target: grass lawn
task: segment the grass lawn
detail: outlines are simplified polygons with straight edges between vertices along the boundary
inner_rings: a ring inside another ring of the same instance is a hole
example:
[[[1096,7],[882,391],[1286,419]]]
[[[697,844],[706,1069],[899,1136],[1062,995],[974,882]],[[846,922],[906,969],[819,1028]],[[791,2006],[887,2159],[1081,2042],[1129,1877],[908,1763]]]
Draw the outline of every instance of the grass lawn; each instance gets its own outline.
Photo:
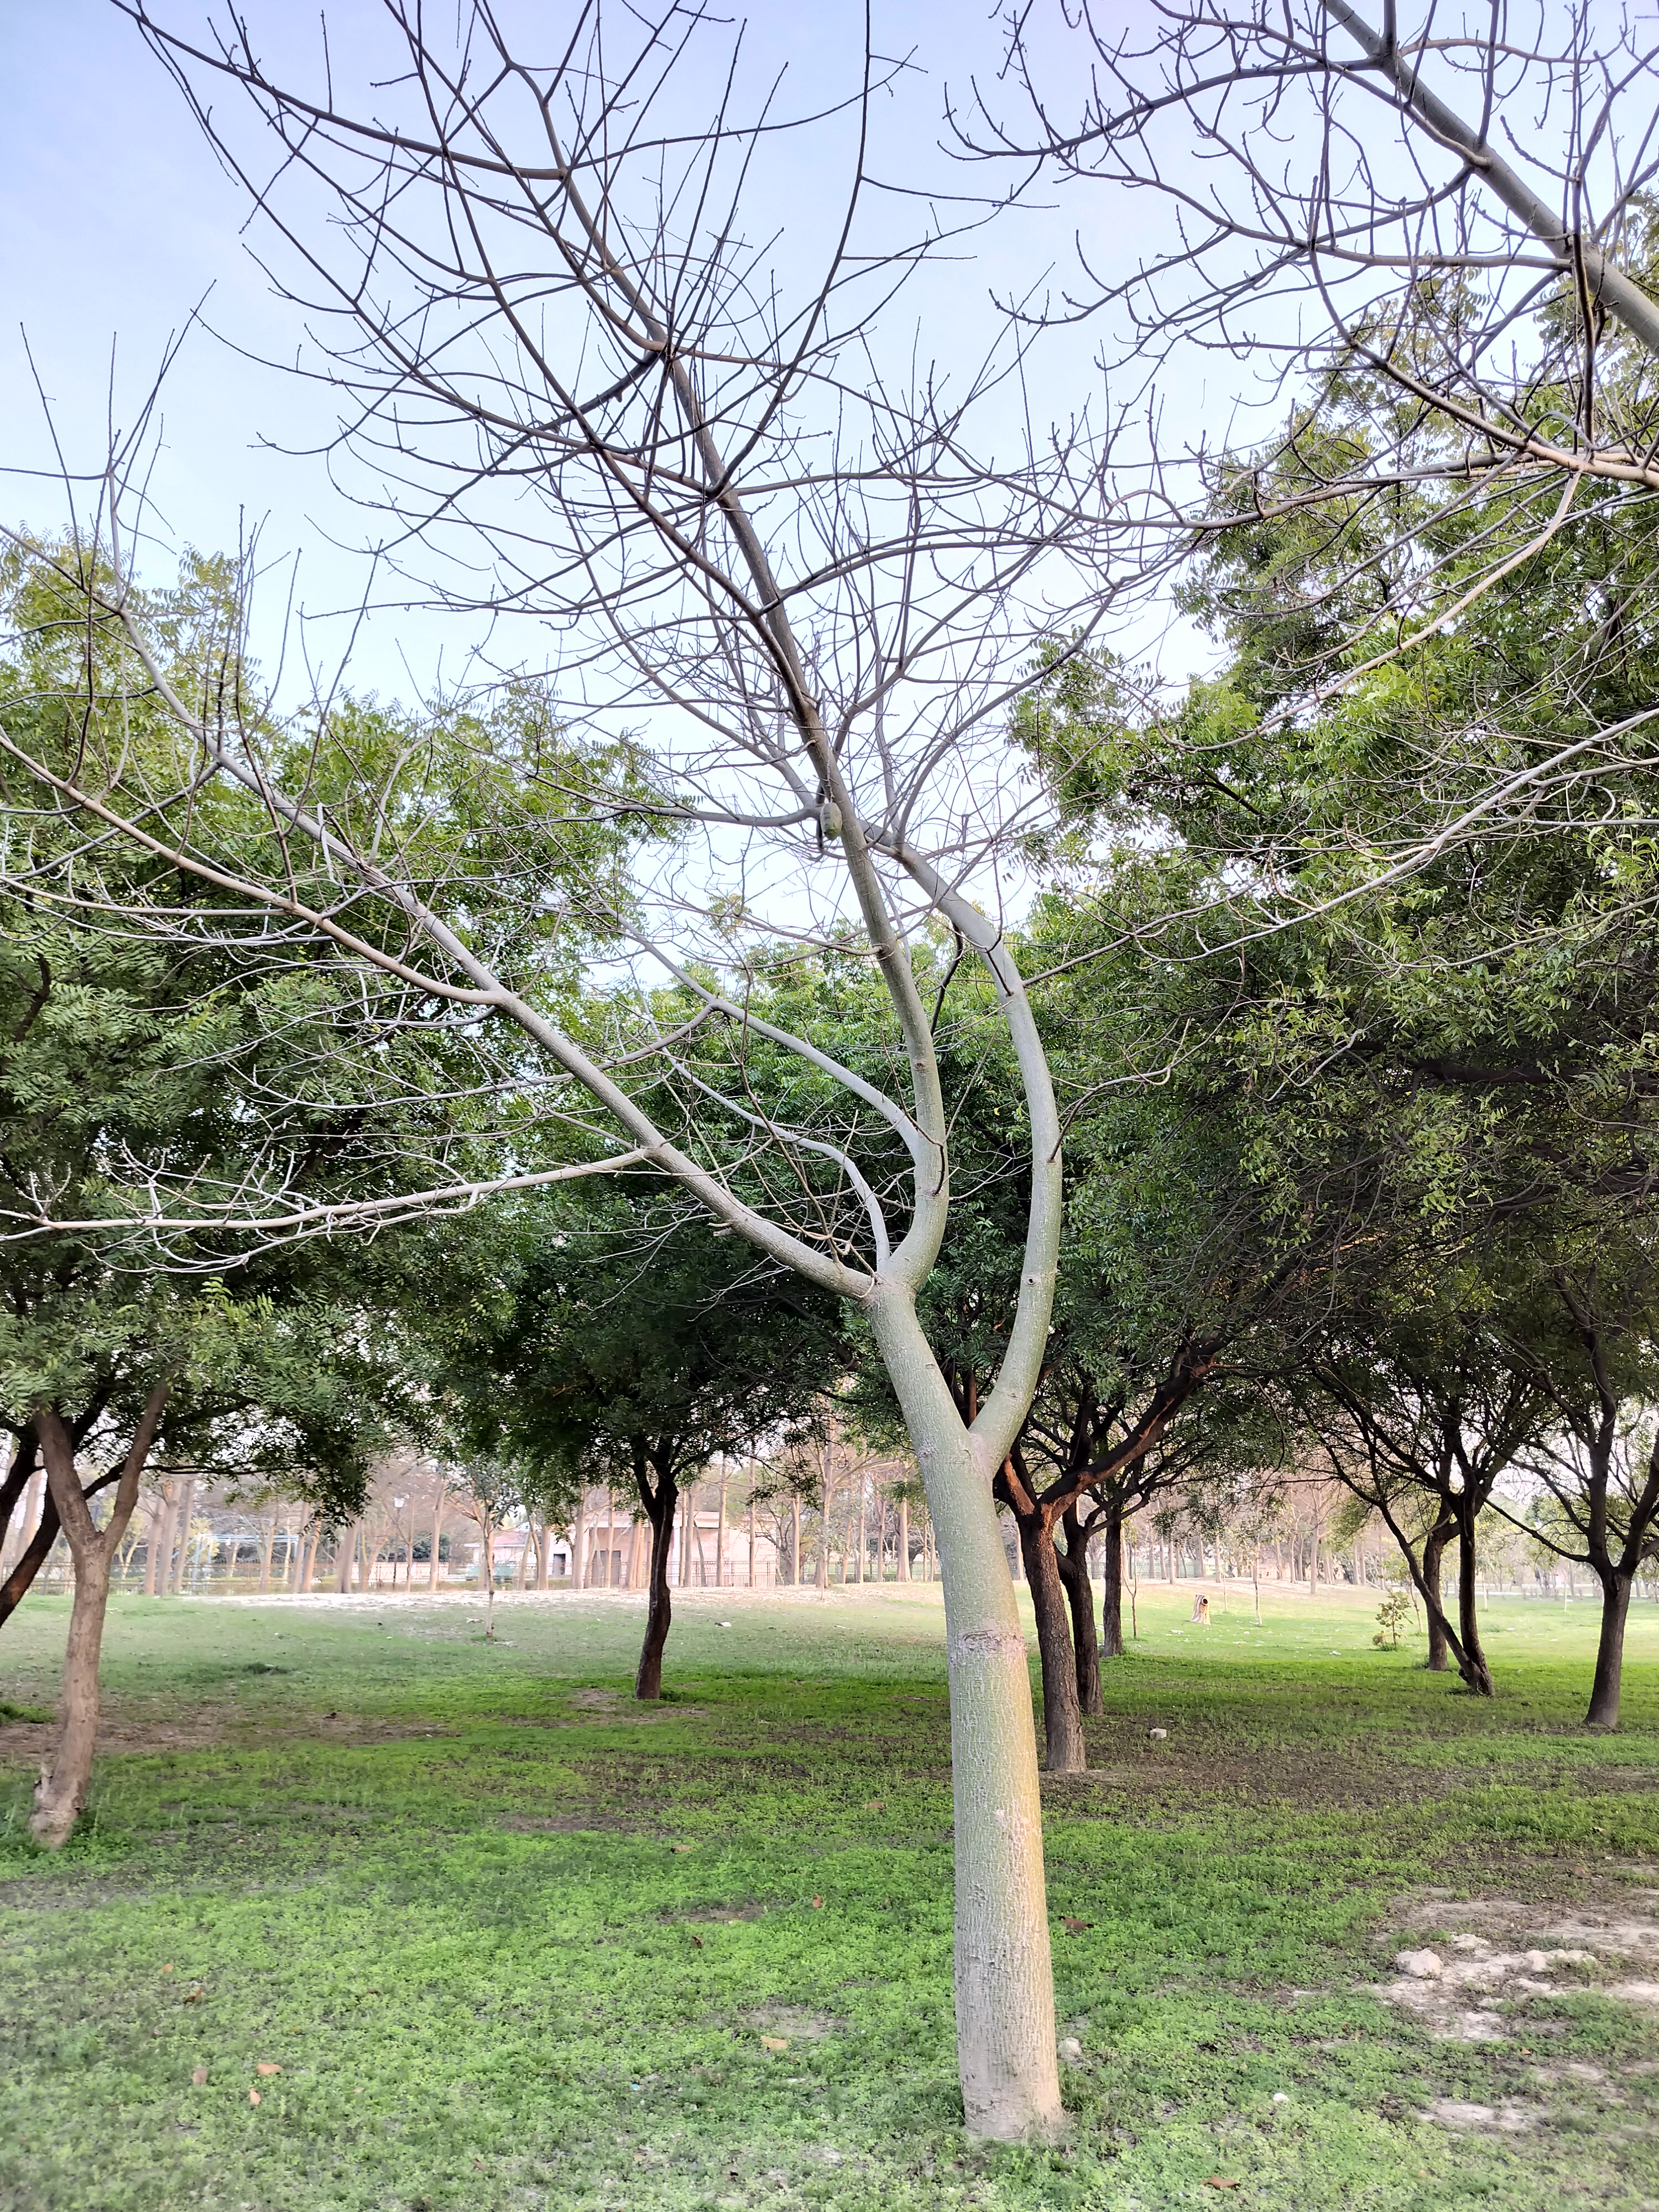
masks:
[[[25,1795],[44,1729],[0,1717],[0,2206],[118,2212],[210,2204],[234,2212],[437,2212],[437,2208],[1399,2208],[1659,2204],[1659,1625],[1636,1608],[1620,1735],[1584,1735],[1593,1611],[1498,1602],[1487,1613],[1501,1698],[1488,1705],[1420,1671],[1421,1645],[1374,1651],[1371,1607],[1266,1593],[1261,1629],[1236,1597],[1194,1629],[1185,1595],[1142,1591],[1139,1646],[1109,1676],[1088,1775],[1044,1788],[1060,2031],[1082,2046],[1066,2078],[1071,2140],[1055,2152],[971,2148],[960,2136],[951,2027],[951,1822],[941,1617],[935,1591],[690,1597],[679,1608],[661,1709],[628,1704],[639,1602],[565,1596],[501,1602],[490,1648],[469,1601],[114,1601],[106,1650],[108,1741],[84,1831],[55,1861],[27,1846]],[[1576,1964],[1534,1957],[1449,2004],[1389,2002],[1396,1951],[1431,1945],[1449,1963],[1566,1946],[1576,1926],[1593,1930]],[[0,1699],[50,1705],[66,1607],[34,1600],[0,1638]]]

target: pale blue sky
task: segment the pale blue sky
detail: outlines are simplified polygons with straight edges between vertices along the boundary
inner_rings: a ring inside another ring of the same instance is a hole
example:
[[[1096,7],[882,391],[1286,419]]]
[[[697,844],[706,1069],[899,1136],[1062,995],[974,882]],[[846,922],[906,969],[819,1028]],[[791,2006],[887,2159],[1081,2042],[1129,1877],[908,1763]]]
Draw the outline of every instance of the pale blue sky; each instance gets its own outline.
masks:
[[[168,341],[205,294],[209,320],[256,354],[291,355],[301,336],[296,312],[277,301],[238,235],[246,210],[164,75],[109,0],[9,0],[0,10],[0,125],[9,155],[0,182],[0,274],[8,312],[0,335],[0,388],[6,395],[0,461],[9,471],[51,471],[52,449],[22,350],[25,331],[70,466],[97,467],[104,449],[112,341],[116,419],[129,422]],[[241,514],[260,523],[270,551],[305,547],[301,591],[313,608],[350,597],[352,569],[323,544],[327,533],[356,539],[364,526],[331,491],[320,465],[263,450],[261,435],[298,447],[323,436],[332,415],[325,397],[197,331],[188,341],[164,393],[166,435],[154,489],[174,540],[212,548],[235,543]],[[915,51],[920,67],[892,151],[915,183],[961,182],[933,143],[945,82],[964,88],[971,70],[994,76],[999,51],[994,26],[981,7],[908,0],[878,9],[880,36],[891,52]],[[1133,222],[1096,198],[1001,228],[976,263],[953,271],[924,303],[927,343],[948,352],[953,319],[977,326],[988,291],[1021,287],[1048,262],[1066,260],[1073,222],[1087,222],[1095,254],[1122,259],[1133,249]],[[787,61],[794,100],[804,104],[851,64],[862,15],[845,0],[765,1],[750,16],[750,45],[770,64]],[[316,11],[286,0],[249,0],[262,50],[308,66],[316,49]],[[46,478],[9,474],[0,494],[6,516],[51,528],[63,514],[62,493]],[[349,73],[354,44],[374,22],[374,0],[349,0],[327,10],[337,74]],[[1090,392],[1086,343],[1057,351],[1047,404],[1061,414]],[[385,624],[368,647],[362,672],[385,685],[405,689]],[[806,165],[793,175],[799,213],[831,201],[834,180]],[[205,21],[193,0],[177,0],[169,19],[184,29]],[[526,0],[527,20],[543,26],[562,13]]]

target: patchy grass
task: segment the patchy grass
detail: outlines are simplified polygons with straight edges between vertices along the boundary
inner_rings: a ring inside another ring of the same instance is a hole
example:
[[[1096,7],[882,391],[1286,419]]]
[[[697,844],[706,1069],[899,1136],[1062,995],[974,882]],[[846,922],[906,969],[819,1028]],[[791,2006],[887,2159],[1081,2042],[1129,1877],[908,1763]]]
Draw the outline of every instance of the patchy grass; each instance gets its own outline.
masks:
[[[1267,1593],[1260,1629],[1236,1595],[1204,1631],[1171,1592],[1142,1591],[1139,1646],[1109,1677],[1088,1776],[1048,1787],[1048,1867],[1061,2032],[1082,2046],[1066,2075],[1071,2141],[1057,2152],[973,2149],[961,2138],[950,2017],[951,1820],[940,1617],[936,1592],[693,1597],[681,1607],[662,1708],[628,1701],[639,1606],[621,1598],[505,1601],[494,1648],[464,1601],[116,1602],[109,1635],[110,1750],[84,1832],[55,1861],[26,1844],[27,1786],[65,1623],[61,1601],[31,1601],[0,1640],[0,2200],[37,2212],[162,2212],[197,2204],[276,2212],[730,2207],[1138,2210],[1224,2203],[1296,2211],[1659,2203],[1659,2008],[1628,1995],[1633,1970],[1591,1960],[1486,1995],[1496,2040],[1447,2040],[1440,2016],[1387,2000],[1395,1952],[1480,1927],[1522,1947],[1564,1919],[1649,1929],[1659,1891],[1659,1626],[1637,1608],[1621,1734],[1583,1734],[1593,1610],[1492,1606],[1500,1699],[1490,1706],[1420,1671],[1421,1647],[1373,1650],[1371,1607]]]

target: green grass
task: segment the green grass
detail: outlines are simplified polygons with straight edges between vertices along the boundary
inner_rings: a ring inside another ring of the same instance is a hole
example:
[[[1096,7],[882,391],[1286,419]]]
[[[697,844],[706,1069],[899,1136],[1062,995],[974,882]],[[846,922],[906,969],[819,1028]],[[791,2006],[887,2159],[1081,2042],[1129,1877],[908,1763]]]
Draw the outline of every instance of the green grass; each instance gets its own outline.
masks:
[[[1083,2208],[1133,2212],[1223,2203],[1297,2211],[1659,2203],[1659,2015],[1584,1987],[1533,2000],[1496,2044],[1444,2042],[1376,1996],[1411,1898],[1468,1895],[1650,1907],[1659,1874],[1659,1625],[1637,1609],[1621,1734],[1593,1739],[1579,1728],[1594,1642],[1591,1607],[1492,1607],[1500,1699],[1490,1706],[1420,1671],[1421,1645],[1371,1650],[1372,1607],[1268,1595],[1260,1630],[1237,1600],[1194,1630],[1183,1595],[1143,1592],[1140,1644],[1109,1674],[1107,1717],[1090,1724],[1091,1775],[1046,1788],[1060,2024],[1085,2051],[1066,2077],[1070,2140],[1056,2152],[972,2148],[961,2136],[951,2025],[951,1822],[941,1624],[936,1593],[750,1600],[737,1592],[685,1602],[670,1649],[671,1701],[653,1711],[627,1703],[636,1604],[563,1598],[499,1606],[500,1646],[483,1645],[473,1601],[307,1607],[117,1600],[106,1646],[109,1737],[89,1820],[57,1860],[28,1847],[24,1821],[35,1730],[12,1718],[0,1737],[0,2206],[118,2212],[385,2212],[385,2208]],[[50,1704],[65,1609],[51,1599],[25,1606],[0,1639],[0,1711]],[[1526,2131],[1452,2130],[1420,2115],[1437,2099],[1519,2109]]]

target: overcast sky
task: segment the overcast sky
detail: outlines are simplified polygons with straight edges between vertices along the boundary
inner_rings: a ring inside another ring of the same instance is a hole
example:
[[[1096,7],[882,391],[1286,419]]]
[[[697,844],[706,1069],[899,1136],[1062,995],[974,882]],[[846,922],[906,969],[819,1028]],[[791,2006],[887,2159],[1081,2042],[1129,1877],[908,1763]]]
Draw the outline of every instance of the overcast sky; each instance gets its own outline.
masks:
[[[0,387],[7,395],[0,460],[9,472],[0,497],[6,515],[51,529],[64,514],[45,414],[33,391],[25,340],[70,467],[98,467],[112,389],[116,422],[129,423],[173,335],[202,301],[215,334],[194,331],[167,379],[164,400],[166,434],[154,483],[161,514],[176,544],[232,547],[246,521],[258,523],[268,551],[304,549],[301,590],[313,609],[352,598],[354,570],[326,541],[361,542],[364,524],[331,492],[321,464],[270,450],[317,443],[333,418],[326,396],[240,353],[291,358],[302,334],[295,310],[276,298],[240,234],[246,210],[169,82],[110,0],[9,0],[0,9],[0,120],[9,155],[0,177],[0,270],[9,313],[0,338]],[[878,9],[880,37],[893,53],[915,52],[916,69],[884,155],[907,182],[934,188],[963,180],[937,148],[945,84],[963,93],[973,73],[993,82],[1000,54],[994,21],[981,8],[947,0],[912,0]],[[1046,268],[1068,269],[1073,223],[1084,222],[1097,260],[1125,262],[1135,245],[1128,211],[1078,199],[1005,226],[921,303],[927,344],[948,352],[953,316],[979,325],[990,292],[1021,289]],[[757,72],[787,64],[786,103],[806,106],[846,75],[857,52],[862,11],[843,0],[763,0],[746,33]],[[249,0],[261,52],[310,71],[318,50],[316,11],[286,0]],[[376,0],[349,0],[327,10],[337,82],[373,40]],[[834,151],[822,140],[799,157],[782,191],[798,220],[834,203],[836,178],[811,166]],[[1060,414],[1090,397],[1089,343],[1056,350],[1051,407]],[[406,690],[398,665],[411,646],[406,622],[395,639],[384,623],[367,649],[359,676]],[[543,37],[563,11],[529,0],[519,12]],[[176,0],[167,20],[185,30],[207,21],[192,0]]]

